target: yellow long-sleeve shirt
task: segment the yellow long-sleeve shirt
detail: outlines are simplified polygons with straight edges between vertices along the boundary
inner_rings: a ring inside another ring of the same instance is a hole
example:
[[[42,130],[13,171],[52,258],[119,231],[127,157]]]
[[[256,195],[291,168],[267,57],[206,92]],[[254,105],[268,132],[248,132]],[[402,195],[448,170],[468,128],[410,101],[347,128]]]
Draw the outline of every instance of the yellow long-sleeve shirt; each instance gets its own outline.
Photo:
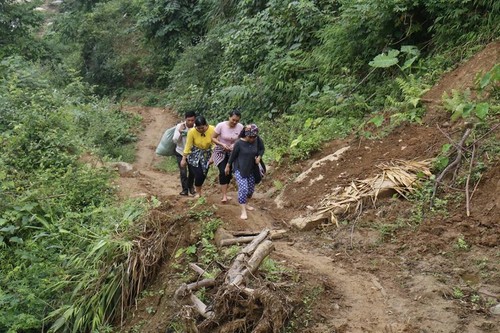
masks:
[[[193,128],[188,131],[186,144],[184,150],[184,155],[190,154],[193,146],[197,147],[204,150],[209,148],[213,146],[212,139],[211,141],[212,136],[215,131],[215,126],[209,125],[208,129],[203,133],[204,135]]]

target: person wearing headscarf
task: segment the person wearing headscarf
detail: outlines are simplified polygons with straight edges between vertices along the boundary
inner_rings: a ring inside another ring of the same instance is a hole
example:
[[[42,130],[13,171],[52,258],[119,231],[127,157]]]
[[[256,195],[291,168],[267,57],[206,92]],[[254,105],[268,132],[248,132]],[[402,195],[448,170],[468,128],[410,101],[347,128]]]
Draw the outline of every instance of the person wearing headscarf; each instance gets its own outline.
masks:
[[[247,211],[251,211],[255,209],[247,203],[252,197],[255,189],[255,185],[258,180],[256,178],[260,173],[259,165],[261,164],[262,157],[265,151],[264,143],[258,135],[259,131],[257,125],[252,124],[244,127],[240,134],[240,138],[235,144],[225,169],[226,174],[231,173],[231,164],[234,170],[234,174],[238,187],[238,202],[241,207],[241,213],[240,218],[244,220],[248,219]]]
[[[228,185],[233,177],[230,171],[229,175],[225,173],[225,169],[235,142],[239,139],[239,135],[243,129],[243,125],[239,122],[241,118],[241,112],[237,109],[233,109],[229,115],[229,119],[216,125],[214,133],[212,137],[212,142],[216,145],[213,152],[212,158],[219,171],[219,182],[222,194],[221,202],[225,203],[232,198],[227,195]]]
[[[215,130],[213,126],[208,124],[206,120],[203,116],[198,116],[195,120],[194,128],[188,131],[186,143],[183,153],[183,157],[181,161],[181,167],[185,167],[187,165],[190,170],[194,175],[194,183],[196,190],[196,196],[198,197],[202,195],[202,186],[206,178],[210,164],[213,162],[211,157],[213,144],[211,139]]]

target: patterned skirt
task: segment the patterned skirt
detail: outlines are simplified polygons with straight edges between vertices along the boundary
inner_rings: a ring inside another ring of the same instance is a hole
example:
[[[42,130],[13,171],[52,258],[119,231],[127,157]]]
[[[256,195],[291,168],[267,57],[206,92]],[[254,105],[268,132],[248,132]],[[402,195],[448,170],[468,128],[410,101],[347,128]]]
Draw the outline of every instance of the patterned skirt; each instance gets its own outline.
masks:
[[[209,166],[208,163],[212,154],[212,152],[211,148],[207,149],[201,149],[195,146],[193,146],[190,153],[187,158],[187,162],[192,166],[195,167],[201,166],[204,173],[206,174],[208,171]]]

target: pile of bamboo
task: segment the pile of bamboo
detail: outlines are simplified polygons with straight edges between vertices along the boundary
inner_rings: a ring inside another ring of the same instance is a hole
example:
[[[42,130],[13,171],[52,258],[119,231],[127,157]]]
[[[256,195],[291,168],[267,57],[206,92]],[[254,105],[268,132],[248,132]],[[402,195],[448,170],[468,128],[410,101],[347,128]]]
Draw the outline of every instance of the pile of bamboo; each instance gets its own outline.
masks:
[[[421,185],[421,181],[433,175],[430,170],[432,162],[431,158],[426,160],[418,161],[395,160],[390,162],[377,165],[381,172],[372,177],[361,180],[353,180],[348,186],[336,188],[320,202],[316,209],[320,214],[330,212],[332,221],[338,223],[337,215],[345,214],[350,212],[359,213],[363,205],[367,198],[374,206],[381,192],[394,191],[406,199],[408,194],[413,192]]]

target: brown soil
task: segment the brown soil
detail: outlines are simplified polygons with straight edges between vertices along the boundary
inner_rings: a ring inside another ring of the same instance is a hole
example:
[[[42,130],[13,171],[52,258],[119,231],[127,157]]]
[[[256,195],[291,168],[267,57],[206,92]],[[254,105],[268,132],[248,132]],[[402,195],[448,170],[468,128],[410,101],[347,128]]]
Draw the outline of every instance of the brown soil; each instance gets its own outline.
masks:
[[[490,69],[499,60],[500,42],[489,45],[474,57],[443,77],[425,96],[427,112],[422,125],[401,125],[388,135],[375,140],[353,138],[331,142],[310,160],[285,167],[276,167],[258,187],[254,202],[256,209],[245,222],[239,219],[239,208],[234,198],[229,204],[221,204],[213,170],[207,185],[207,207],[213,208],[227,230],[288,229],[285,239],[274,241],[276,249],[271,256],[275,261],[289,269],[286,291],[295,301],[298,311],[289,319],[295,322],[296,332],[500,332],[500,316],[489,313],[488,308],[500,301],[500,233],[499,214],[500,172],[498,156],[488,156],[489,168],[482,176],[473,196],[470,216],[466,215],[462,189],[446,188],[439,193],[440,199],[448,195],[448,203],[443,213],[432,213],[425,209],[423,217],[418,216],[422,210],[414,204],[399,198],[380,199],[376,207],[367,207],[357,218],[347,219],[338,226],[331,224],[304,233],[291,229],[288,222],[295,217],[304,215],[336,186],[348,184],[354,179],[364,179],[377,172],[376,164],[396,159],[423,159],[435,157],[447,140],[437,125],[457,141],[463,133],[463,123],[449,124],[449,114],[441,108],[441,95],[454,89],[473,88],[476,74]],[[128,109],[141,115],[144,120],[144,130],[138,142],[135,176],[119,178],[122,197],[154,196],[168,201],[179,211],[185,210],[195,200],[179,196],[180,186],[177,173],[167,174],[154,168],[161,158],[155,156],[154,150],[164,130],[175,123],[178,118],[167,109],[134,107]],[[147,294],[130,312],[122,332],[165,332],[172,319],[178,318],[178,307],[172,299],[173,291],[177,288],[175,271],[168,260]],[[350,147],[339,161],[326,163],[314,169],[300,182],[294,181],[297,175],[310,167],[313,162],[346,146]],[[279,190],[273,187],[273,180],[279,180],[286,186]],[[236,190],[233,186],[229,193],[236,199]],[[459,247],[461,239],[468,248]],[[492,134],[498,140],[498,130]]]

